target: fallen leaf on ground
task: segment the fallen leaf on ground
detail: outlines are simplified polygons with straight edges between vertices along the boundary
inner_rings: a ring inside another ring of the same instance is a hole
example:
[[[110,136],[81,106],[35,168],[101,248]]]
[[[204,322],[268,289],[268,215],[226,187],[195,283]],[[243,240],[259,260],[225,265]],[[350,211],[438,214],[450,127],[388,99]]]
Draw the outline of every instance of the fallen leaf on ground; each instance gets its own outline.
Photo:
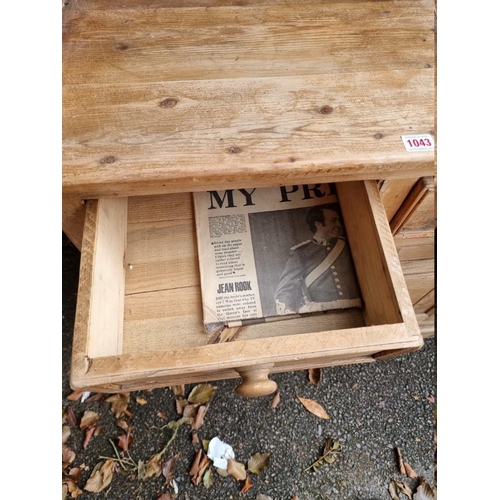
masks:
[[[191,481],[196,485],[199,485],[202,480],[204,473],[208,466],[209,466],[210,462],[208,458],[201,448],[196,454],[192,463],[189,473],[191,477]]]
[[[247,476],[244,464],[236,461],[237,460],[232,459],[228,459],[227,462],[227,470],[229,474],[233,476],[236,480],[240,481],[241,480],[245,480]]]
[[[99,462],[94,468],[92,473],[85,486],[84,485],[84,489],[91,492],[99,492],[104,490],[110,484],[114,474],[115,468],[115,463],[113,459],[108,459],[105,461]]]
[[[204,474],[203,477],[203,484],[206,489],[210,488],[212,486],[213,482],[213,477],[211,468],[208,468]]]
[[[278,405],[280,401],[280,394],[278,390],[273,397],[271,406],[272,408],[276,408]]]
[[[114,414],[117,419],[125,415],[129,416],[133,416],[128,409],[128,405],[130,400],[130,393],[121,393],[119,394],[115,394],[107,398],[105,401],[111,403],[111,410]]]
[[[70,401],[77,401],[81,398],[84,393],[83,389],[79,391],[74,391],[67,396],[66,399]]]
[[[330,417],[321,405],[315,401],[310,399],[304,398],[297,396],[299,400],[308,411],[320,418],[326,419],[330,419]]]
[[[83,415],[80,422],[80,429],[84,430],[85,429],[93,425],[98,421],[99,417],[99,416],[96,412],[88,410],[86,410]]]
[[[408,463],[404,462],[404,466],[406,473],[406,475],[410,477],[410,478],[417,479],[418,477],[418,475],[412,468]]]
[[[422,478],[420,478],[420,483],[416,490],[415,494],[413,496],[413,500],[435,500],[436,496],[435,492],[426,481]]]
[[[244,494],[245,493],[253,486],[250,479],[250,476],[247,476],[244,484],[240,492]]]
[[[412,500],[413,493],[410,487],[406,484],[398,481],[394,481],[397,491],[398,494],[401,493],[405,494],[410,500]]]
[[[435,399],[434,396],[430,395],[432,396],[428,396],[427,399],[429,403],[435,403]]]
[[[402,453],[399,447],[396,447],[396,451],[398,463],[399,470],[400,474],[405,475],[406,475],[406,470],[404,466],[404,462],[403,460]]]
[[[154,476],[157,477],[162,473],[162,469],[160,465],[160,461],[162,457],[161,453],[157,453],[150,458],[146,464],[144,477],[146,478]]]
[[[166,460],[162,467],[162,473],[165,478],[167,486],[174,478],[174,472],[177,461],[180,455],[180,453],[179,453]]]
[[[202,405],[198,408],[194,422],[192,426],[192,429],[197,430],[203,425],[204,419],[208,406]]]
[[[83,443],[83,449],[86,449],[96,429],[96,428],[95,424],[87,428],[85,435],[85,437]]]
[[[400,500],[399,498],[398,489],[395,481],[391,481],[391,482],[389,485],[388,490],[391,497],[391,500]]]
[[[71,430],[69,426],[65,425],[63,426],[62,427],[62,444],[63,444],[67,441],[71,434]]]
[[[323,451],[322,456],[312,464],[304,470],[304,472],[312,468],[316,472],[318,468],[325,466],[325,465],[334,463],[337,459],[337,455],[341,453],[342,449],[342,445],[338,442],[334,442],[332,438],[328,438],[325,444]]]
[[[118,439],[118,445],[123,451],[127,451],[129,450],[131,445],[132,445],[133,439],[129,432],[128,434],[124,434],[119,436]]]
[[[193,431],[191,440],[192,444],[199,444],[200,441],[199,438],[198,434],[195,431],[194,433]]]
[[[209,384],[205,383],[203,384],[199,384],[193,388],[188,397],[188,402],[194,404],[204,404],[208,402],[212,398],[216,391],[216,387]]]
[[[141,397],[137,397],[136,400],[137,403],[141,405],[143,405],[147,404],[147,400],[146,399]]]
[[[321,369],[319,368],[311,368],[313,369],[309,369],[308,374],[309,381],[316,386],[318,386],[320,382],[321,378]]]
[[[171,494],[167,492],[168,493],[164,493],[157,498],[157,500],[173,500],[173,498]]]
[[[124,419],[119,419],[116,421],[116,425],[120,428],[126,432],[128,432],[130,427],[128,422]]]
[[[66,409],[66,415],[65,413],[66,422],[71,426],[76,426],[77,424],[76,415],[75,417],[74,411],[71,405],[69,405]]]
[[[184,411],[185,408],[188,404],[187,400],[183,399],[176,399],[175,404],[176,402],[176,408],[177,412],[179,415],[183,415]]]
[[[176,396],[183,396],[185,392],[185,386],[183,385],[174,385],[176,386],[172,386],[171,389]]]
[[[164,420],[167,420],[167,416],[162,412],[160,410],[157,414],[158,417]]]
[[[417,395],[412,395],[412,398],[417,401],[421,400],[419,399],[421,398]]]
[[[297,495],[293,495],[291,499],[292,500],[299,500],[299,497]]]
[[[63,466],[66,464],[70,464],[74,461],[76,457],[76,453],[67,446],[67,445],[63,444],[62,447],[62,458]]]
[[[257,453],[252,456],[248,462],[247,467],[249,471],[255,474],[260,474],[263,470],[269,466],[270,453]]]

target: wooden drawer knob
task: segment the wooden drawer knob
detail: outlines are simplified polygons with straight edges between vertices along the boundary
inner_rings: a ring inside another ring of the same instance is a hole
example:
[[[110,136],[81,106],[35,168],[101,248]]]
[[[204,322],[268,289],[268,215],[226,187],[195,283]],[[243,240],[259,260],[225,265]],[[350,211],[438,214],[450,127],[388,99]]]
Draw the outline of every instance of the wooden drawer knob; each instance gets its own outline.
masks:
[[[278,385],[274,381],[269,379],[268,377],[270,370],[273,366],[273,364],[269,364],[267,365],[261,365],[256,367],[237,369],[238,372],[242,379],[242,383],[235,388],[236,392],[239,396],[246,397],[256,397],[268,395],[276,391]]]

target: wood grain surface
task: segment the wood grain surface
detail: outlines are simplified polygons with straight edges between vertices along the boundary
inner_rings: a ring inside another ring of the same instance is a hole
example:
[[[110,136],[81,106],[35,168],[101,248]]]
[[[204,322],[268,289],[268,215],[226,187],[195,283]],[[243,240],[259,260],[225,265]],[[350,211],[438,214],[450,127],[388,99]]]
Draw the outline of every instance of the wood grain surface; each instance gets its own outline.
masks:
[[[224,1],[159,2],[154,0],[97,2],[79,0],[63,8],[63,193],[87,197],[153,194],[268,185],[385,178],[413,178],[435,174],[434,152],[407,153],[400,138],[401,134],[434,133],[435,97],[435,69],[434,3],[429,0],[376,2],[372,1],[344,2],[232,2]]]

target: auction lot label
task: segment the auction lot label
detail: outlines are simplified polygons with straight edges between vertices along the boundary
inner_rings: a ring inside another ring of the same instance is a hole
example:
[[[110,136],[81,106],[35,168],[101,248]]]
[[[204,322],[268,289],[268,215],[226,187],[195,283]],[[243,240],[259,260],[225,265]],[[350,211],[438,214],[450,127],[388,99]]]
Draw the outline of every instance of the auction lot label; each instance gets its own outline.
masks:
[[[413,152],[418,151],[427,151],[434,150],[434,141],[433,137],[429,134],[422,134],[418,135],[402,135],[401,137],[404,145],[407,151]]]

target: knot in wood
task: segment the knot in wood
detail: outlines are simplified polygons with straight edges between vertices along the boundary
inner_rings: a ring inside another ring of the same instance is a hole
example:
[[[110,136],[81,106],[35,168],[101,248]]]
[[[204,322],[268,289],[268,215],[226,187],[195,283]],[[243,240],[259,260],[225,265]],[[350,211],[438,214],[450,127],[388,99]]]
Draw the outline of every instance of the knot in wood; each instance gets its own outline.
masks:
[[[102,164],[111,164],[115,163],[116,159],[114,156],[109,156],[102,158],[100,162]]]
[[[123,43],[119,44],[117,48],[119,49],[117,50],[121,50],[124,51],[128,49],[130,47],[126,44]]]
[[[324,115],[330,114],[333,112],[333,108],[327,104],[319,109],[319,112]]]
[[[159,103],[160,107],[169,108],[173,108],[178,102],[178,100],[174,98],[167,98]]]
[[[379,140],[383,138],[383,134],[379,133],[378,133],[374,135],[374,138],[378,140]]]
[[[242,150],[241,148],[237,147],[231,147],[228,149],[229,153],[233,154],[237,154],[241,152]]]

